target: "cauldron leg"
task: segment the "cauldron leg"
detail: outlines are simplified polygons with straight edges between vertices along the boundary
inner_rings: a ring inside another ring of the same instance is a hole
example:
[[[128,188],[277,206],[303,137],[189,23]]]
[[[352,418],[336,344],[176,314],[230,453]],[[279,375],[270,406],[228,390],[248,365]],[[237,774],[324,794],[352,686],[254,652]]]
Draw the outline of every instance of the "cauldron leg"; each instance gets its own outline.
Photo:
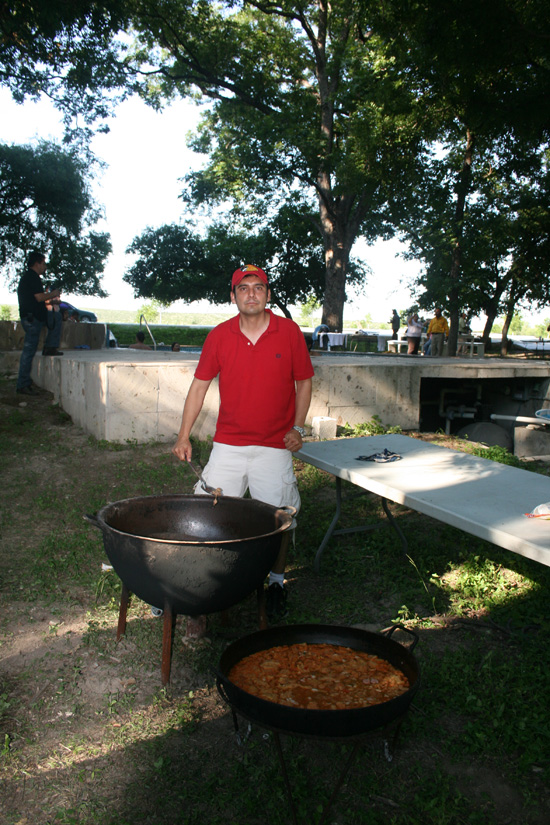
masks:
[[[257,588],[257,601],[258,617],[259,629],[262,630],[266,629],[268,625],[266,609],[266,605],[265,590],[263,582]]]
[[[126,585],[122,583],[121,597],[120,602],[119,615],[116,640],[118,642],[125,633],[126,627],[126,621],[128,605],[129,605],[130,593]]]
[[[162,663],[161,667],[162,685],[165,686],[170,680],[171,660],[171,656],[173,633],[177,615],[172,613],[171,606],[165,603],[164,608],[163,638],[162,647]]]

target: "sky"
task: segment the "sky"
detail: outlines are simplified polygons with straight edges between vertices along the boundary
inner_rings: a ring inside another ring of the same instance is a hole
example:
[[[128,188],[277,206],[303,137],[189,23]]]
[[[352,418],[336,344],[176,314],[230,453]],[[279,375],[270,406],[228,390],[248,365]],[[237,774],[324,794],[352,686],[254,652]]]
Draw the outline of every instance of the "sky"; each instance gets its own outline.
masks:
[[[132,288],[121,279],[132,260],[124,251],[145,228],[179,221],[183,218],[182,204],[178,197],[182,187],[178,180],[194,168],[199,168],[205,158],[191,152],[186,145],[186,134],[196,128],[200,115],[196,105],[183,101],[176,101],[160,113],[154,111],[136,97],[120,104],[110,124],[110,133],[95,135],[92,144],[93,153],[108,165],[93,188],[94,198],[105,210],[105,221],[98,228],[111,234],[112,250],[101,283],[110,296],[105,299],[64,294],[65,299],[82,308],[138,309],[145,301],[134,297]],[[396,256],[404,248],[396,241],[380,241],[370,247],[358,241],[352,253],[365,261],[372,269],[363,295],[346,303],[343,322],[364,319],[368,312],[375,321],[389,320],[393,309],[406,309],[414,302],[406,285],[419,273],[419,265]],[[6,89],[0,89],[0,141],[7,143],[31,143],[40,139],[61,140],[62,126],[59,114],[49,102],[15,104]],[[172,311],[206,310],[210,305],[179,302],[171,307]],[[16,295],[8,290],[5,282],[0,281],[0,303],[16,303]],[[231,311],[229,300],[227,305],[211,307],[216,312]]]

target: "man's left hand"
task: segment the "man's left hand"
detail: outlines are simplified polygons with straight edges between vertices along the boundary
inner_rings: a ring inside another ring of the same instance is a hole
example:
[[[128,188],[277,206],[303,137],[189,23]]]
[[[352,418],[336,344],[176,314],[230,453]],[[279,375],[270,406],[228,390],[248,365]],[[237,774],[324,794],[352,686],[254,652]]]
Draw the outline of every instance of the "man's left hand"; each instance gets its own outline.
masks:
[[[295,452],[300,450],[303,444],[302,438],[299,432],[294,429],[292,429],[285,435],[284,440],[285,448],[291,452]]]

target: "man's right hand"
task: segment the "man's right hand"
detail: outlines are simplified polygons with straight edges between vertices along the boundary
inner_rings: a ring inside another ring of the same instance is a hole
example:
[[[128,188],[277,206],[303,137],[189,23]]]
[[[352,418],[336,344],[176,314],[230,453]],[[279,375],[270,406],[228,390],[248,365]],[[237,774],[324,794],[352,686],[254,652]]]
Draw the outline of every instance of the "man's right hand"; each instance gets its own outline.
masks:
[[[172,453],[178,458],[183,461],[190,461],[192,457],[192,448],[189,438],[178,438],[177,442],[172,449]]]

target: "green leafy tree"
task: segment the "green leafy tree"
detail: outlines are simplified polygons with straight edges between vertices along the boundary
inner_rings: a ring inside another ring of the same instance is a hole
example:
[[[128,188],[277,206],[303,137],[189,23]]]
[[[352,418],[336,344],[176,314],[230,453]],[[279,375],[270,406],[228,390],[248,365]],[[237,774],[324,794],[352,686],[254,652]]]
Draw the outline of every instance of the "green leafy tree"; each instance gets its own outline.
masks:
[[[503,345],[505,349],[506,334],[514,313],[521,306],[544,306],[550,299],[550,181],[547,150],[517,144],[511,136],[504,142],[496,142],[483,153],[478,151],[477,163],[472,173],[471,195],[465,213],[465,223],[462,234],[461,278],[453,283],[459,305],[475,314],[486,313],[484,338],[487,343],[496,318],[503,312],[508,319],[503,328]],[[424,186],[417,188],[415,195],[418,201],[403,224],[407,225],[412,251],[425,260],[425,270],[419,282],[426,290],[420,301],[426,307],[437,304],[447,307],[450,287],[448,276],[452,263],[452,244],[449,239],[455,206],[452,187],[453,171],[460,162],[459,154],[450,152],[447,156],[434,161]]]
[[[54,144],[43,142],[36,147],[0,145],[0,269],[8,281],[14,283],[29,251],[34,248],[42,249],[49,257],[49,275],[63,290],[79,294],[105,296],[99,280],[111,247],[109,235],[91,230],[99,214],[93,203],[89,192],[86,165],[73,151],[63,150]]]
[[[142,317],[149,323],[154,323],[158,320],[160,312],[159,302],[153,300],[153,301],[142,305],[138,310],[136,314],[136,321],[140,324]]]
[[[320,303],[315,296],[310,296],[310,298],[304,303],[300,305],[300,312],[299,323],[304,326],[308,325],[312,325],[313,317],[315,313],[318,313],[321,308]]]
[[[440,140],[454,157],[449,165],[454,171],[446,192],[433,193],[439,184],[431,177],[439,175],[432,157],[419,164],[419,179],[396,205],[394,214],[402,213],[407,239],[419,234],[413,226],[420,221],[431,224],[432,240],[427,243],[426,233],[416,244],[417,250],[425,245],[422,255],[427,262],[429,282],[424,304],[443,304],[451,315],[450,351],[455,352],[459,313],[462,307],[464,282],[468,279],[465,262],[469,252],[467,236],[472,216],[471,207],[478,195],[474,183],[476,167],[483,167],[483,158],[490,152],[517,150],[515,165],[521,169],[524,149],[539,145],[547,139],[549,127],[545,103],[550,95],[550,64],[548,60],[547,34],[550,18],[547,0],[535,0],[527,4],[512,0],[498,0],[480,5],[476,0],[429,0],[409,4],[390,0],[381,7],[379,24],[399,64],[405,68],[410,82],[416,81],[426,100],[437,101],[437,125]],[[425,189],[419,210],[411,204],[408,194]]]
[[[260,2],[215,3],[208,0],[150,0],[137,6],[133,22],[139,37],[134,66],[148,72],[141,91],[153,104],[176,95],[196,95],[210,103],[192,147],[209,155],[205,169],[190,176],[185,194],[190,205],[231,206],[231,218],[245,219],[247,232],[254,226],[257,235],[281,209],[292,209],[298,214],[308,213],[316,230],[323,263],[323,320],[333,328],[341,328],[352,246],[359,235],[375,239],[383,229],[383,210],[390,194],[401,186],[430,122],[417,91],[406,84],[369,24],[369,4],[348,0],[297,2]]]
[[[9,89],[14,99],[19,103],[45,95],[63,112],[68,132],[72,137],[89,135],[88,127],[95,121],[104,119],[112,110],[117,98],[113,89],[124,95],[130,81],[121,46],[115,35],[125,30],[128,24],[127,3],[120,0],[51,0],[44,2],[24,2],[0,3],[0,84]]]
[[[213,224],[202,234],[184,226],[168,225],[155,229],[148,229],[132,242],[127,251],[139,257],[124,275],[124,280],[132,286],[136,296],[170,302],[182,299],[189,302],[205,298],[215,304],[227,303],[230,298],[230,276],[235,269],[246,263],[256,263],[266,269],[270,277],[271,301],[287,315],[289,305],[306,302],[312,295],[316,301],[322,297],[324,270],[321,248],[311,224],[305,215],[301,222],[299,212],[292,214],[282,209],[265,228],[256,232],[234,229],[222,224]],[[359,280],[364,277],[361,265],[352,261],[350,279]]]

